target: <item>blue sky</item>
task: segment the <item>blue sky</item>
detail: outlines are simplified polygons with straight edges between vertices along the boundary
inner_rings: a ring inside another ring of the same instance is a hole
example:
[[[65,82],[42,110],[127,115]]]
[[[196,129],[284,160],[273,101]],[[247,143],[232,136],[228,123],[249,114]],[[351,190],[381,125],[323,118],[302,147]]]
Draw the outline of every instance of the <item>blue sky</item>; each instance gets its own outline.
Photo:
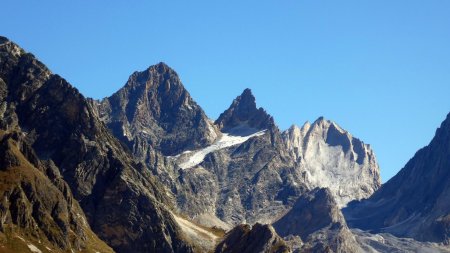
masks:
[[[6,36],[37,56],[54,72],[64,77],[87,96],[97,98],[108,96],[121,87],[133,71],[146,69],[150,65],[163,61],[175,69],[191,94],[211,118],[215,119],[245,87],[251,88],[257,99],[257,103],[273,115],[281,129],[323,116],[336,122],[355,136],[372,145],[380,164],[383,182],[395,175],[414,154],[431,140],[436,129],[450,110],[450,1],[386,1],[290,1],[86,1],[34,1],[6,0],[2,3],[0,34]]]

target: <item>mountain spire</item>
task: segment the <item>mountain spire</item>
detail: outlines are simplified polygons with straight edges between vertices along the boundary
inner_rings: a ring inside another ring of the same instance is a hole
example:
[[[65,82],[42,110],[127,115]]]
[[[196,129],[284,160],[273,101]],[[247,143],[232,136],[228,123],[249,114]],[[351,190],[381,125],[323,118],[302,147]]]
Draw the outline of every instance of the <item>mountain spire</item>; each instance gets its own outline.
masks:
[[[265,129],[269,129],[275,125],[272,117],[262,108],[257,108],[256,104],[256,100],[251,90],[247,88],[242,93],[242,94],[235,99],[227,110],[221,114],[215,122],[215,124],[219,126],[219,128],[225,131],[238,126],[243,125],[260,130]]]

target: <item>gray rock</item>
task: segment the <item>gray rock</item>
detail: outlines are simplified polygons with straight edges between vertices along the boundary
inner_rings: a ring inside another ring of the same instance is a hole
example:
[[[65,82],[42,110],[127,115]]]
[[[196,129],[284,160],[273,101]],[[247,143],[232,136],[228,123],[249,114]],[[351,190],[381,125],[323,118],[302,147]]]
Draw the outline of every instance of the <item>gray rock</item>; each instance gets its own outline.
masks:
[[[112,131],[114,135],[128,145],[135,157],[145,161],[148,157],[151,149],[155,149],[168,156],[180,153],[185,150],[199,148],[212,143],[216,137],[216,130],[203,111],[193,100],[182,84],[176,72],[163,63],[159,63],[141,72],[136,72],[131,75],[125,86],[111,96],[101,101],[92,101],[97,108],[100,117]]]
[[[418,151],[399,173],[387,182],[377,191],[369,199],[351,203],[344,211],[350,226],[376,232],[386,232],[403,237],[412,237],[418,240],[450,244],[450,134],[450,113],[436,132],[436,133],[429,145]]]
[[[295,203],[291,210],[274,223],[273,225],[278,234],[283,237],[296,236],[300,236],[302,243],[299,250],[301,252],[362,252],[361,248],[348,228],[344,218],[330,190],[326,188],[317,188],[302,195]]]
[[[257,223],[253,226],[247,225],[240,225],[228,232],[222,242],[219,243],[215,250],[215,253],[285,253],[292,252],[288,245],[276,233],[272,226]]]
[[[345,206],[349,201],[367,198],[380,187],[381,183],[378,166],[375,155],[370,146],[355,138],[351,134],[344,130],[335,123],[321,117],[312,124],[307,123],[301,128],[293,126],[283,133],[283,139],[292,155],[297,162],[297,169],[304,173],[306,181],[310,188],[321,187],[325,187],[329,188],[340,207]]]
[[[225,145],[222,149],[219,144],[197,164],[193,167],[182,170],[181,178],[184,184],[190,186],[189,197],[184,197],[177,202],[182,211],[192,216],[200,215],[204,212],[212,213],[222,220],[229,224],[234,225],[241,223],[269,223],[279,214],[285,211],[306,188],[302,181],[301,174],[294,169],[294,162],[285,148],[280,133],[273,120],[262,108],[256,109],[255,98],[248,89],[233,101],[232,105],[222,114],[216,122],[226,137],[238,139],[247,136],[253,136],[232,146]],[[197,150],[177,158],[179,159],[191,159],[202,151]],[[196,200],[193,204],[189,199]],[[220,144],[223,139],[219,139]]]

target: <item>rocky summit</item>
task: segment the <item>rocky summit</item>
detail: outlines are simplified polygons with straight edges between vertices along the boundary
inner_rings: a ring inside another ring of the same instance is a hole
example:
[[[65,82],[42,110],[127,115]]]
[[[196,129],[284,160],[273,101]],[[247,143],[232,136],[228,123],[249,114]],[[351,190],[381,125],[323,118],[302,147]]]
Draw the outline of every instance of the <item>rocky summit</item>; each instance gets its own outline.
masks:
[[[141,72],[135,72],[129,78],[125,86],[111,96],[100,101],[93,101],[97,108],[99,116],[111,130],[116,137],[128,145],[135,157],[145,160],[154,148],[165,155],[174,155],[188,149],[196,149],[211,144],[217,136],[216,130],[203,111],[193,100],[182,84],[176,72],[162,62]]]
[[[109,97],[99,100],[86,98],[62,77],[54,74],[35,57],[4,37],[0,37],[0,252],[137,252],[179,253],[217,252],[449,252],[449,170],[450,116],[444,121],[430,144],[418,152],[398,175],[382,186],[375,154],[369,145],[354,137],[335,122],[320,118],[313,123],[280,131],[273,117],[257,104],[251,90],[246,88],[216,120],[210,120],[182,84],[176,72],[162,62],[143,71],[133,73],[123,87]]]
[[[294,125],[283,133],[283,139],[292,155],[297,162],[298,169],[304,173],[305,179],[310,188],[321,187],[326,187],[330,189],[340,207],[345,206],[349,201],[362,199],[370,197],[381,185],[381,179],[379,173],[379,167],[374,153],[369,145],[354,137],[334,122],[325,119],[321,117],[312,124],[307,122],[300,128]]]

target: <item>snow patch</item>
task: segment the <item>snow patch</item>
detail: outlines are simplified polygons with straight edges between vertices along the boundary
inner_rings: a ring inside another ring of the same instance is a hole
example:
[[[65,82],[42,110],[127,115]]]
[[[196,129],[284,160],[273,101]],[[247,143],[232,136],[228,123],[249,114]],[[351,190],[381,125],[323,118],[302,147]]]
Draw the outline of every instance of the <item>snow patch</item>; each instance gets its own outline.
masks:
[[[245,142],[251,138],[263,135],[267,130],[257,131],[251,131],[249,134],[249,129],[245,129],[245,131],[235,131],[228,133],[222,133],[221,137],[217,140],[211,145],[202,149],[195,151],[186,151],[183,153],[192,153],[186,161],[179,163],[179,165],[182,169],[186,169],[194,167],[202,162],[206,156],[210,153],[223,149],[236,145],[241,144]],[[174,157],[180,157],[181,153],[180,155]]]

